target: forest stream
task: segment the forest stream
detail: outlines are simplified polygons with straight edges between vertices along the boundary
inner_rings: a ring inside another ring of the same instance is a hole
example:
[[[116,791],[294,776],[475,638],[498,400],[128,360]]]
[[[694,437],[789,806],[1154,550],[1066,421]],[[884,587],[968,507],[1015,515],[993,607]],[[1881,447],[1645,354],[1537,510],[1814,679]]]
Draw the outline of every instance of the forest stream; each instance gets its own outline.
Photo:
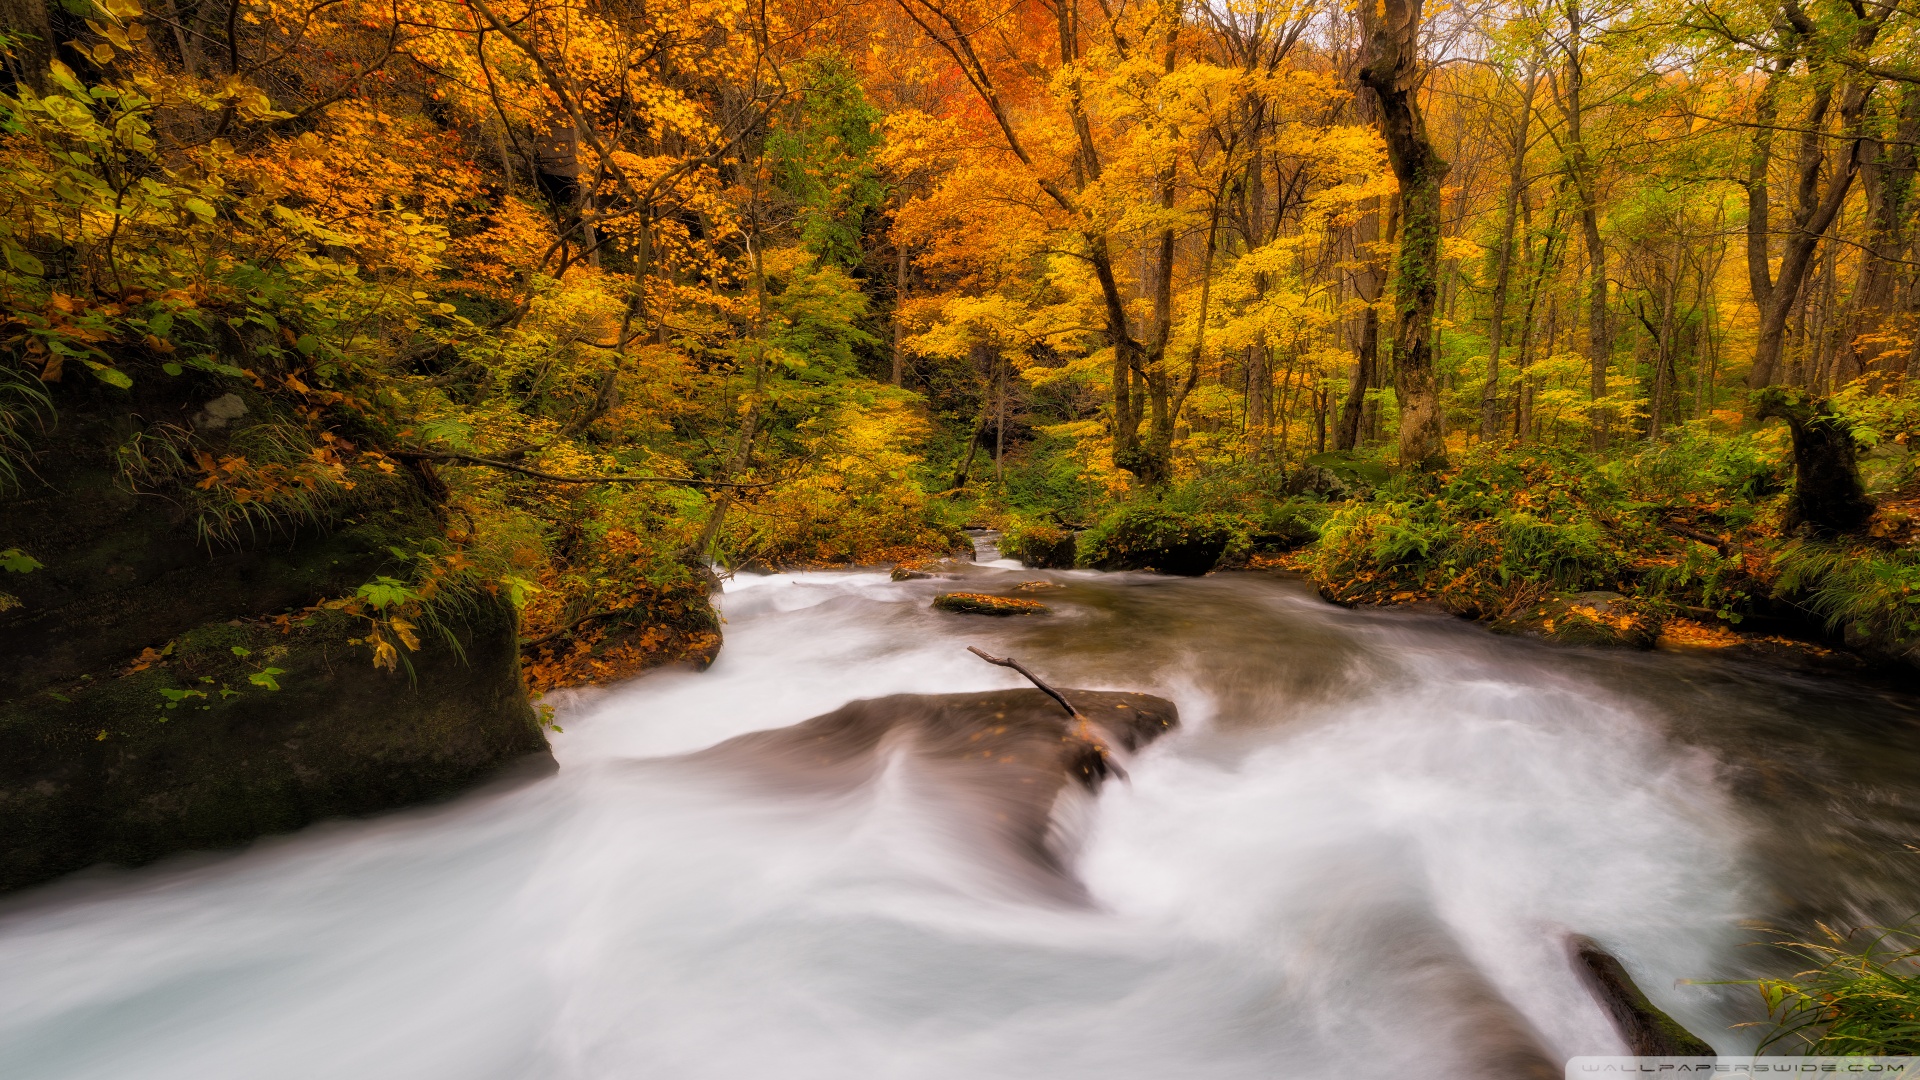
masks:
[[[138,871],[92,871],[6,901],[0,925],[0,1075],[21,1080],[280,1078],[1127,1078],[1489,1076],[1477,1063],[1509,1036],[1534,1039],[1555,1058],[1626,1051],[1568,963],[1567,934],[1590,935],[1622,960],[1654,1002],[1724,1053],[1751,1051],[1764,1015],[1753,987],[1700,984],[1780,971],[1783,960],[1749,943],[1828,921],[1896,921],[1920,906],[1920,781],[1910,704],[1868,686],[1700,657],[1548,647],[1433,614],[1331,607],[1300,580],[1243,572],[1198,578],[1024,570],[989,551],[955,580],[894,581],[871,570],[732,577],[721,600],[728,643],[710,671],[669,671],[562,699],[556,769],[432,808],[316,827],[230,855],[181,857]],[[1017,657],[1055,685],[1155,693],[1178,704],[1181,724],[1123,761],[1129,776],[1091,794],[1069,784],[1053,807],[1047,867],[983,841],[966,816],[981,810],[884,741],[860,781],[835,788],[780,783],[777,758],[687,756],[741,734],[792,725],[861,698],[1025,686],[966,646]],[[930,610],[936,592],[1044,581],[1049,615],[991,620]]]

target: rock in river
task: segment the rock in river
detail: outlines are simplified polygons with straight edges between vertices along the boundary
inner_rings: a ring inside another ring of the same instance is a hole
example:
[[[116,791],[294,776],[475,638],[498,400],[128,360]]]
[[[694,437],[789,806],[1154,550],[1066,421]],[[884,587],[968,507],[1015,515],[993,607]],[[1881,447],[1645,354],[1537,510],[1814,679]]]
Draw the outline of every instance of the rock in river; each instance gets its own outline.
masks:
[[[936,596],[932,606],[938,609],[955,613],[1000,616],[1046,614],[1051,610],[1043,603],[1027,599],[1002,597],[978,593],[947,593]]]
[[[1145,694],[1067,689],[1062,692],[1082,716],[1078,721],[1038,689],[1012,689],[979,693],[893,696],[852,702],[832,712],[789,727],[739,736],[689,758],[750,773],[759,791],[832,794],[872,781],[898,757],[951,803],[946,818],[955,836],[990,857],[1008,876],[1062,900],[1084,899],[1052,837],[1051,815],[1057,797],[1070,783],[1094,791],[1110,773],[1112,756],[1132,752],[1179,724],[1173,703]]]

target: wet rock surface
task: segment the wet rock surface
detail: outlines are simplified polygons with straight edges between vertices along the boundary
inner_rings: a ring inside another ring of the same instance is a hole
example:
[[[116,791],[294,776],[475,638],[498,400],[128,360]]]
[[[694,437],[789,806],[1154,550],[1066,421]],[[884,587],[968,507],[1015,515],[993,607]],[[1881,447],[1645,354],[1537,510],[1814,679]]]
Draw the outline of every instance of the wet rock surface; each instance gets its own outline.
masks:
[[[1075,720],[1039,689],[1016,689],[965,694],[892,696],[858,701],[790,727],[736,737],[685,760],[751,770],[757,784],[822,793],[841,792],[875,780],[896,754],[958,805],[948,821],[996,859],[1003,871],[1060,898],[1079,899],[1082,891],[1067,871],[1065,854],[1051,838],[1054,803],[1065,788],[1096,790],[1109,775],[1112,756],[1130,754],[1179,724],[1177,707],[1166,699],[1138,693],[1068,689],[1061,691],[1084,719]]]
[[[1046,605],[1037,601],[1020,598],[1003,597],[980,593],[948,593],[937,596],[931,605],[937,609],[958,614],[970,614],[1006,617],[1045,614],[1051,610]]]
[[[1638,987],[1621,963],[1592,939],[1579,935],[1570,935],[1568,941],[1570,958],[1583,983],[1606,1012],[1632,1054],[1646,1056],[1713,1056],[1716,1051],[1652,1003]]]

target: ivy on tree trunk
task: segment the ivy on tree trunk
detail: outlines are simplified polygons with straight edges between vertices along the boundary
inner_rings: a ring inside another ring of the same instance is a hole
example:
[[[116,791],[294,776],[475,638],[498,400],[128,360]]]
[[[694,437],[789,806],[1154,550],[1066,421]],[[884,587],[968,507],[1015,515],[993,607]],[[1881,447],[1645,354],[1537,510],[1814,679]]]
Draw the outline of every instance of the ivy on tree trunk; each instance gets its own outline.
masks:
[[[1400,454],[1402,465],[1428,471],[1445,465],[1446,457],[1434,369],[1433,320],[1437,302],[1441,231],[1441,185],[1450,165],[1438,156],[1428,138],[1416,97],[1421,0],[1364,0],[1360,5],[1364,39],[1360,82],[1374,94],[1378,105],[1378,122],[1401,193],[1401,227],[1396,289],[1395,388],[1401,411]]]

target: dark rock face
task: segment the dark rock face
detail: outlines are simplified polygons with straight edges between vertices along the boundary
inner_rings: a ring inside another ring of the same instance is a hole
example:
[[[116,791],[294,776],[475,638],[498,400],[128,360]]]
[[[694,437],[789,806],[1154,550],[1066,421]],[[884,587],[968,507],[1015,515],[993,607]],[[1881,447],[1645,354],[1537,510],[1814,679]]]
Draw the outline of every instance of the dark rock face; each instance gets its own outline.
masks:
[[[1352,492],[1350,485],[1335,472],[1316,464],[1307,463],[1288,477],[1285,489],[1289,495],[1314,494],[1331,501],[1340,501],[1349,498]]]
[[[1177,576],[1203,576],[1215,567],[1225,550],[1227,537],[1223,535],[1168,544],[1151,550],[1133,552],[1105,560],[1100,565],[1101,569],[1113,570],[1146,569]]]
[[[1572,934],[1567,941],[1572,964],[1584,983],[1612,1020],[1617,1030],[1633,1054],[1645,1056],[1714,1056],[1714,1050],[1650,1002],[1635,984],[1621,963],[1591,939]]]
[[[107,468],[57,469],[41,468],[49,483],[0,502],[0,549],[20,547],[46,565],[30,574],[8,574],[0,586],[21,599],[21,607],[0,612],[0,701],[32,693],[45,686],[122,666],[135,655],[201,623],[273,614],[352,591],[391,565],[390,544],[405,547],[415,538],[440,528],[422,499],[401,477],[391,482],[392,491],[366,494],[379,501],[355,520],[327,533],[250,537],[247,546],[210,548],[198,539],[190,522],[175,518],[165,500],[135,496],[118,487]]]
[[[0,890],[25,886],[99,862],[137,865],[176,851],[229,847],[328,817],[365,814],[450,796],[519,759],[548,751],[521,681],[513,611],[498,604],[473,613],[458,633],[465,657],[432,638],[410,657],[413,673],[376,670],[364,648],[346,644],[360,629],[350,617],[327,612],[311,626],[285,635],[263,624],[205,626],[179,637],[165,663],[121,677],[110,672],[0,706]],[[277,692],[251,682],[248,677],[268,666],[280,669]]]
[[[1021,883],[1064,900],[1080,900],[1081,889],[1066,870],[1064,855],[1049,838],[1054,800],[1070,783],[1095,791],[1110,772],[1109,755],[1134,751],[1178,724],[1177,708],[1167,700],[1142,694],[1068,689],[1062,692],[1086,720],[1083,725],[1037,688],[967,694],[894,696],[859,701],[791,727],[739,736],[688,759],[747,773],[757,789],[809,793],[841,792],[875,779],[896,751],[904,756],[926,787],[960,804],[945,819]]]
[[[122,401],[94,390],[63,404],[59,426],[36,440],[34,471],[21,490],[0,495],[0,550],[18,547],[44,566],[0,582],[19,601],[0,610],[0,891],[32,884],[100,861],[136,865],[175,851],[231,846],[330,816],[364,814],[449,795],[516,759],[547,750],[519,672],[516,615],[504,602],[487,598],[441,613],[459,647],[428,631],[399,673],[375,670],[367,648],[348,641],[366,634],[367,620],[324,609],[307,613],[283,632],[262,619],[347,594],[379,574],[403,575],[391,549],[413,550],[444,530],[433,476],[402,471],[366,476],[320,520],[250,529],[210,545],[178,499],[134,493],[114,463],[150,417],[178,417],[215,433],[258,418],[239,395],[191,394],[185,380],[137,385],[148,396]]]

